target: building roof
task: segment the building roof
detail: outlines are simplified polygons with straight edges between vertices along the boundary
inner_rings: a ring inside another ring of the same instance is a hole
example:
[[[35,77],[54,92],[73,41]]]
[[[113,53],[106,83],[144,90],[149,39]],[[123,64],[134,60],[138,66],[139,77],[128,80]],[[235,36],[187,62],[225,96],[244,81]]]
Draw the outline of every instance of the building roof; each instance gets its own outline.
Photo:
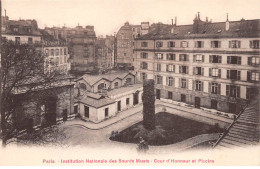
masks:
[[[97,75],[90,75],[86,74],[82,76],[82,77],[77,80],[77,81],[83,78],[88,84],[92,86],[93,85],[103,79],[105,80],[112,81],[116,79],[117,78],[122,79],[128,75],[129,74],[133,75],[132,73],[126,72],[118,72],[114,73],[105,74]]]
[[[66,40],[64,38],[60,37],[58,38],[60,39],[55,38],[53,35],[49,34],[46,30],[42,29],[39,30],[42,36],[42,38],[44,41],[46,45],[64,45],[66,44]]]
[[[103,96],[98,94],[88,92],[83,95],[83,96],[79,98],[74,98],[78,101],[89,106],[93,107],[98,108],[111,104],[115,103],[116,101],[113,99],[106,97]]]
[[[3,30],[3,34],[18,35],[38,36],[41,36],[41,34],[38,28],[37,21],[35,20],[7,20],[3,26],[5,29]],[[18,31],[15,31],[14,28],[18,28]],[[30,31],[28,31],[28,28],[30,28]]]
[[[226,38],[247,37],[259,37],[260,35],[260,21],[259,19],[251,20],[245,20],[243,19],[239,21],[229,21],[229,30],[225,31],[226,22],[217,22],[215,23],[199,21],[198,24],[198,31],[194,33],[194,24],[188,25],[180,25],[178,26],[159,23],[157,24],[152,24],[149,33],[137,38],[137,40],[142,40],[165,39],[180,39],[203,38],[223,38],[228,37]]]
[[[260,139],[259,126],[259,109],[260,105],[259,102],[259,98],[258,98],[248,105],[238,118],[231,126],[228,130],[227,134],[223,136],[223,137],[218,143],[216,147],[217,148],[229,148],[227,149],[234,148],[243,147],[251,145],[255,145],[259,144]]]

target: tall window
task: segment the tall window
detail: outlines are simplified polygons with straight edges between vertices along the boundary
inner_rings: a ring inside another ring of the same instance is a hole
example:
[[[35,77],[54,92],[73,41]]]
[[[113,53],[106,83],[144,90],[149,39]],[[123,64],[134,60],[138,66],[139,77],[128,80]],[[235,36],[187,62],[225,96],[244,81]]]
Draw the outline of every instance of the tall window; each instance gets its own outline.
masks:
[[[231,85],[227,85],[226,88],[226,96],[233,97],[238,97],[239,99],[240,95],[240,86]]]
[[[89,118],[89,107],[88,106],[84,106],[84,114],[86,118]]]
[[[33,42],[33,40],[30,36],[28,39],[28,44],[32,44]]]
[[[254,72],[248,71],[247,74],[247,80],[250,81],[259,81],[259,72]]]
[[[241,65],[241,57],[239,56],[227,56],[227,63],[230,64],[236,64]]]
[[[119,83],[117,82],[115,82],[114,85],[115,88],[118,88]]]
[[[204,90],[203,89],[203,82],[196,80],[195,83],[195,90],[200,91]]]
[[[157,66],[157,71],[161,71],[161,64],[158,63]]]
[[[194,68],[193,69],[193,74],[196,75],[204,75],[204,68],[200,67],[196,67]]]
[[[98,89],[99,91],[106,88],[106,84],[104,83],[102,83],[98,85]]]
[[[212,63],[222,63],[222,56],[218,55],[210,55],[209,58],[209,62]]]
[[[155,56],[156,59],[159,60],[163,60],[163,54],[161,53],[156,53]]]
[[[67,55],[67,50],[68,49],[64,48],[64,55]]]
[[[204,62],[204,55],[198,54],[196,55],[194,55],[193,58],[193,62]]]
[[[174,84],[174,79],[175,78],[171,77],[166,78],[168,79],[167,85],[169,86],[173,86]]]
[[[141,73],[141,76],[143,81],[147,79],[147,74],[145,73]]]
[[[240,48],[241,44],[241,41],[235,40],[231,40],[233,41],[229,41],[229,48]]]
[[[209,76],[214,77],[221,77],[221,69],[215,68],[209,68]]]
[[[186,54],[179,54],[179,61],[188,61],[188,55]]]
[[[188,66],[179,66],[179,73],[189,74],[188,73]]]
[[[59,49],[56,49],[55,51],[55,55],[58,56],[59,54]]]
[[[158,75],[156,77],[156,83],[158,84],[162,84],[162,76]]]
[[[174,47],[175,47],[175,42],[173,41],[169,41],[168,43],[168,47],[171,47],[169,48]]]
[[[258,57],[248,57],[248,65],[255,66],[259,66],[259,62],[260,58]]]
[[[141,47],[147,47],[148,45],[148,43],[146,42],[141,42]]]
[[[181,40],[180,45],[182,48],[186,48],[189,47],[189,43],[186,41],[182,41]]]
[[[169,64],[171,65],[167,65],[166,67],[166,71],[169,72],[175,72],[175,65]]]
[[[143,69],[148,69],[148,64],[145,62],[141,62],[140,66],[142,70]]]
[[[157,42],[156,41],[156,46],[157,48],[162,47],[163,47],[163,42],[159,42],[161,41]]]
[[[167,60],[175,60],[175,54],[171,53],[168,53],[167,56]]]
[[[259,49],[259,45],[260,41],[258,40],[254,40],[250,41],[250,48],[257,49]]]
[[[16,44],[20,44],[20,37],[15,37],[15,42]]]
[[[204,42],[202,41],[195,41],[195,48],[203,48],[204,46]]]
[[[141,54],[140,52],[141,58],[145,58],[144,59],[148,57],[148,53],[142,52]]]
[[[126,105],[129,105],[130,99],[131,98],[126,98]]]
[[[132,78],[127,78],[126,80],[126,84],[132,84]]]
[[[49,56],[49,49],[45,49],[45,52],[46,56]]]
[[[221,41],[211,41],[211,48],[220,48],[221,46]]]
[[[185,79],[181,79],[181,88],[187,88],[187,80]]]
[[[227,70],[227,79],[238,80],[242,79],[241,78],[241,71],[235,70]]]
[[[209,87],[210,87],[212,95],[213,94],[220,94],[221,88],[221,84],[217,83],[210,83]]]

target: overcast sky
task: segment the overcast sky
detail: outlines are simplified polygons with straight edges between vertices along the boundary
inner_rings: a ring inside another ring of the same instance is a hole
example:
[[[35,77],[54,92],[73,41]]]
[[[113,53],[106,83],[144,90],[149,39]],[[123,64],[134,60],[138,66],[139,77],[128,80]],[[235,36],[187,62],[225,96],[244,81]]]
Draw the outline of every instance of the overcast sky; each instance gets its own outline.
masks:
[[[56,26],[62,26],[65,24],[70,27],[74,27],[79,24],[83,26],[90,25],[95,25],[95,30],[97,35],[109,35],[118,31],[120,27],[127,21],[131,24],[139,24],[143,21],[149,21],[150,23],[161,22],[171,24],[171,19],[177,16],[177,24],[192,24],[194,18],[196,13],[200,11],[201,19],[205,20],[205,17],[209,17],[214,22],[221,22],[226,20],[226,13],[229,13],[229,20],[240,20],[241,18],[250,19],[260,19],[260,0],[2,0],[3,15],[5,8],[10,19],[36,19],[40,28]]]

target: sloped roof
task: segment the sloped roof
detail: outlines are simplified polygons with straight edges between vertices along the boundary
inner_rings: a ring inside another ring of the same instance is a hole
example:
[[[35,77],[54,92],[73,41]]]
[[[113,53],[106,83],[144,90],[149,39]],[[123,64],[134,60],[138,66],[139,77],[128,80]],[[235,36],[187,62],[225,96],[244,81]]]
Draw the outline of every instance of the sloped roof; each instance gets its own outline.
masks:
[[[74,98],[77,100],[82,103],[92,107],[98,108],[111,104],[115,103],[116,101],[113,99],[106,97],[103,96],[98,94],[88,92],[83,95],[83,96],[79,98]]]
[[[82,76],[82,77],[88,84],[92,86],[93,85],[102,79],[109,80],[107,81],[112,81],[116,79],[117,78],[122,79],[128,75],[129,74],[134,75],[128,72],[117,72],[115,73],[106,74],[96,75],[90,75],[86,74]],[[80,77],[78,80],[81,79]]]
[[[229,29],[227,32],[225,29],[226,22],[218,22],[214,23],[208,22],[199,22],[199,25],[198,32],[193,32],[193,24],[189,25],[181,25],[177,26],[173,25],[169,25],[160,23],[151,25],[150,32],[147,34],[143,35],[137,39],[141,40],[164,39],[177,39],[204,38],[222,38],[227,37],[231,38],[242,37],[259,37],[260,35],[260,19],[255,19],[257,20],[252,20],[230,21],[229,24]],[[175,31],[171,32],[172,28]]]

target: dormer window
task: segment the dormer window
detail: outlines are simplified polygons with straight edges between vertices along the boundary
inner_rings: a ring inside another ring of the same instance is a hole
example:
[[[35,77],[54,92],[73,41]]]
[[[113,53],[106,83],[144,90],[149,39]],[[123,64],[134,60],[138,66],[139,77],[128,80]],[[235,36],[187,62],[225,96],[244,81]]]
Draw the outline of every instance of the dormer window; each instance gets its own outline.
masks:
[[[188,47],[188,42],[186,41],[182,41],[181,43],[181,47],[184,48]]]
[[[163,42],[156,42],[156,46],[157,48],[162,47],[163,47]]]
[[[14,32],[18,32],[19,29],[16,27],[14,27],[13,30]]]

